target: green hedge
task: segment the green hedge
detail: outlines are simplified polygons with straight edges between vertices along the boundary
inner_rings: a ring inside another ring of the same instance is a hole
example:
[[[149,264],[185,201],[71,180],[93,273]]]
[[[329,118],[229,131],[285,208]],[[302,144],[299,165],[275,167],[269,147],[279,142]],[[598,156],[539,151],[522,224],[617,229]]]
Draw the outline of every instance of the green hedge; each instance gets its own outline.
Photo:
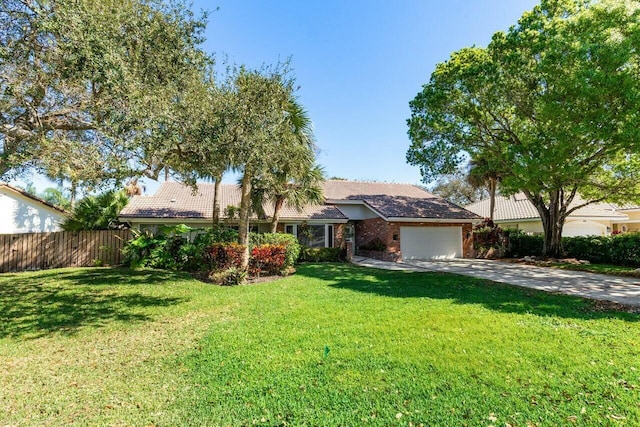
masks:
[[[296,237],[290,234],[278,233],[250,233],[249,240],[249,245],[252,250],[254,246],[273,245],[283,245],[286,249],[284,267],[290,267],[294,265],[299,258],[301,247]]]
[[[564,237],[562,241],[566,256],[597,263],[627,266],[640,266],[640,233],[625,233],[611,236],[590,236]],[[527,235],[521,232],[509,231],[509,244],[507,255],[511,257],[538,256],[542,255],[543,239],[542,235]]]
[[[507,232],[508,240],[508,246],[506,254],[509,257],[540,256],[542,255],[543,243],[543,237],[540,235],[528,235],[521,231],[515,230],[504,230]]]
[[[310,248],[306,247],[301,249],[300,255],[298,259],[299,262],[338,262],[346,260],[346,249],[338,248]]]

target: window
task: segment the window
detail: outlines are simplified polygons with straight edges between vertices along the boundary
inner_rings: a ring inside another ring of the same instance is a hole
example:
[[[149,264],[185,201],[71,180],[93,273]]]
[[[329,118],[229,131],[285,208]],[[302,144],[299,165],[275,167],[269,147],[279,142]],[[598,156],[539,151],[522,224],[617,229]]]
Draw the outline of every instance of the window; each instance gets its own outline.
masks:
[[[285,233],[287,234],[291,234],[297,237],[297,225],[295,224],[286,224],[285,227]]]
[[[312,224],[299,227],[297,235],[300,242],[303,246],[314,248],[333,247],[334,245],[334,226],[331,224]],[[287,226],[285,226],[285,231],[289,233]]]

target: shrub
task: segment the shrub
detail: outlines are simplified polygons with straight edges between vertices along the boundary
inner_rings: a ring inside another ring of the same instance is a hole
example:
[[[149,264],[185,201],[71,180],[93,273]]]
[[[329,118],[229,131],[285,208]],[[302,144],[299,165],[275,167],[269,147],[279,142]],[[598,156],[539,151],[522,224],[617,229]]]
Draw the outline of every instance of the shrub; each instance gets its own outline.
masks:
[[[541,256],[543,247],[543,235],[528,235],[520,230],[505,230],[507,238],[507,256],[512,257],[537,256]]]
[[[376,251],[385,251],[387,247],[387,246],[380,238],[376,237],[371,240],[367,243],[359,246],[359,249],[363,250]]]
[[[213,270],[227,270],[233,267],[240,268],[242,264],[242,256],[246,247],[236,243],[222,243],[220,244],[215,244],[208,247],[206,251],[207,256],[207,260],[212,271]]]
[[[338,262],[346,260],[346,249],[338,248],[303,248],[300,253],[298,261],[301,262]]]
[[[231,267],[221,271],[215,271],[210,273],[209,278],[215,283],[225,286],[229,286],[238,285],[246,282],[247,276],[247,272],[237,267]]]
[[[207,246],[218,243],[232,243],[237,242],[238,238],[238,231],[234,229],[224,226],[218,226],[216,227],[208,228],[205,233],[198,234],[194,240],[194,244],[203,244]]]
[[[609,236],[587,236],[563,237],[562,242],[566,257],[586,260],[595,263],[606,263],[615,265],[640,266],[640,233],[625,233]],[[542,256],[543,235],[529,236],[520,231],[508,230],[508,256],[518,257],[527,256]]]
[[[284,245],[277,245],[265,244],[267,245],[256,246],[251,250],[250,271],[252,275],[270,274],[271,275],[281,273],[285,267],[286,249]]]
[[[132,268],[143,267],[154,267],[157,263],[158,254],[164,247],[167,239],[163,236],[155,236],[151,233],[147,232],[138,232],[134,231],[134,238],[129,241],[123,250],[123,264]]]
[[[635,232],[633,233],[625,233],[613,236],[611,240],[610,256],[613,263],[620,265],[634,266],[636,267],[640,266],[640,233]]]
[[[603,236],[577,236],[575,237],[564,237],[562,240],[563,248],[567,257],[576,258],[596,263],[610,263],[614,260],[611,259],[611,252],[612,238]]]
[[[473,230],[473,237],[474,249],[479,250],[486,250],[490,248],[499,249],[503,249],[506,242],[506,237],[504,231],[496,224],[492,220],[487,218],[481,223],[475,226]]]
[[[290,234],[280,233],[250,233],[250,247],[266,245],[280,245],[285,247],[285,255],[284,268],[292,267],[299,258],[301,247],[296,237]]]

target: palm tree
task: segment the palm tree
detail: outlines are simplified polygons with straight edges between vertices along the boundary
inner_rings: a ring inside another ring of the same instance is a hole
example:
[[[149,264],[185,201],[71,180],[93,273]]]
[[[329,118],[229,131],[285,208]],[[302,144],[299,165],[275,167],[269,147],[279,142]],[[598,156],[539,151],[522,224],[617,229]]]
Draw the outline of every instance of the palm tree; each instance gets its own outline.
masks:
[[[325,180],[323,168],[313,163],[311,166],[302,166],[294,175],[283,173],[275,174],[267,179],[256,178],[252,186],[252,191],[254,211],[260,216],[265,215],[262,206],[265,201],[273,202],[273,215],[271,219],[271,232],[276,233],[282,209],[286,203],[299,211],[303,210],[305,206],[323,204],[324,198],[322,184]]]
[[[267,200],[273,203],[274,212],[271,221],[271,232],[276,232],[281,210],[286,203],[300,211],[306,206],[323,203],[324,199],[322,184],[324,180],[324,171],[320,166],[315,164],[315,142],[312,123],[307,111],[300,104],[296,99],[291,99],[286,113],[286,117],[291,130],[293,142],[288,156],[275,165],[266,173],[254,178],[252,182],[252,204],[256,213],[260,216],[265,215],[261,205]]]
[[[477,188],[484,187],[484,186],[488,187],[490,198],[489,219],[494,220],[495,202],[497,187],[501,179],[502,175],[499,170],[492,165],[486,157],[477,156],[472,158],[469,164],[469,170],[467,180],[471,185]]]
[[[115,189],[101,194],[87,196],[80,200],[74,208],[72,212],[65,220],[61,226],[66,231],[97,230],[112,229],[116,229],[124,226],[118,222],[118,213],[125,207],[129,200],[129,198],[124,190],[115,191]]]

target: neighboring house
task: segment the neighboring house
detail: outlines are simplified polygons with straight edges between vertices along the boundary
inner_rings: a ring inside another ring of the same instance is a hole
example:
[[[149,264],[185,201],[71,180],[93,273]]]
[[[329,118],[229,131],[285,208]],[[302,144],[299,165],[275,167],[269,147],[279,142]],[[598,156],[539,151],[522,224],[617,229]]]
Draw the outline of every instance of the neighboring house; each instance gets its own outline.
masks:
[[[562,234],[566,237],[595,235],[600,236],[610,235],[614,231],[626,231],[640,228],[640,208],[631,206],[625,210],[608,203],[595,203],[580,208],[573,212],[566,218]],[[494,222],[504,228],[518,229],[530,234],[543,233],[542,223],[538,211],[522,192],[509,197],[497,196],[495,201]],[[483,217],[489,217],[489,207],[490,201],[486,199],[467,206],[467,209]],[[576,206],[584,203],[585,201],[576,196],[571,206]],[[635,219],[630,219],[630,215],[636,215]]]
[[[613,222],[613,231],[622,233],[627,232],[640,232],[640,206],[636,205],[612,205],[612,208],[616,213],[625,215],[626,219]]]
[[[471,232],[473,223],[480,221],[480,217],[427,192],[415,185],[360,182],[329,180],[324,183],[325,205],[308,206],[301,212],[286,205],[281,214],[278,231],[296,235],[305,244],[312,247],[342,247],[349,241],[356,249],[356,253],[364,253],[359,248],[367,245],[374,240],[380,240],[387,248],[383,251],[367,251],[366,255],[387,260],[442,258],[470,256],[472,251]],[[154,228],[159,225],[184,223],[196,227],[205,227],[211,225],[214,184],[198,183],[198,192],[194,193],[191,188],[175,182],[165,182],[153,196],[134,196],[120,214],[119,219],[141,229]],[[222,184],[220,201],[222,222],[232,226],[237,225],[237,220],[229,216],[229,206],[236,212],[240,202],[240,190],[237,185]],[[264,207],[267,218],[253,217],[251,223],[253,229],[260,232],[269,230],[269,218],[273,211],[272,204],[266,203]]]
[[[39,232],[48,232],[61,231],[60,225],[65,219],[66,211],[63,210],[47,202],[20,189],[14,187],[5,183],[0,183],[0,234],[9,234]]]

